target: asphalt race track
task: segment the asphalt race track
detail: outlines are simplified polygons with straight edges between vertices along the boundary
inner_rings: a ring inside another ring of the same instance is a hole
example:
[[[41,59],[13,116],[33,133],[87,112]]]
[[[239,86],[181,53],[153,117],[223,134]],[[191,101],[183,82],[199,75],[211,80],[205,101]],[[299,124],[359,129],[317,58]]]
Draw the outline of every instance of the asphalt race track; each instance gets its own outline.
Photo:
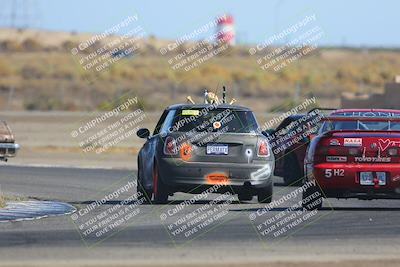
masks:
[[[139,214],[131,214],[129,221],[100,236],[86,236],[79,229],[80,224],[87,221],[74,221],[70,215],[47,218],[31,221],[0,223],[0,262],[43,260],[111,260],[118,261],[132,260],[136,262],[157,261],[161,262],[166,259],[170,262],[182,260],[208,262],[219,262],[228,259],[236,262],[281,259],[297,261],[313,259],[322,260],[336,260],[340,257],[354,259],[397,258],[400,247],[400,200],[376,200],[372,201],[350,200],[331,200],[324,202],[324,208],[313,215],[311,220],[304,219],[306,214],[295,208],[283,217],[278,215],[294,204],[299,198],[292,198],[251,222],[249,217],[266,204],[258,204],[255,197],[250,203],[239,203],[236,197],[225,205],[214,204],[214,211],[220,214],[214,221],[195,230],[189,228],[183,229],[189,236],[173,235],[172,224],[187,215],[200,210],[204,213],[207,205],[221,195],[212,193],[206,197],[182,208],[185,200],[193,198],[191,194],[177,194],[171,198],[174,202],[168,205],[154,205],[144,204],[133,206],[134,200],[118,208],[120,202],[134,194],[135,190],[121,193],[117,199],[109,200],[90,212],[93,218],[108,218],[105,214],[115,207],[117,212],[125,211],[125,215],[139,208]],[[0,182],[2,190],[6,193],[13,193],[40,200],[54,200],[66,202],[80,208],[86,208],[92,203],[101,199],[135,175],[134,171],[119,170],[55,168],[35,167],[18,167],[3,165],[0,170]],[[256,227],[267,218],[283,219],[294,214],[302,216],[304,220],[290,230],[277,236],[262,236]],[[283,186],[280,178],[275,178],[274,200],[280,199],[297,188]],[[168,214],[165,220],[160,219],[163,215]]]

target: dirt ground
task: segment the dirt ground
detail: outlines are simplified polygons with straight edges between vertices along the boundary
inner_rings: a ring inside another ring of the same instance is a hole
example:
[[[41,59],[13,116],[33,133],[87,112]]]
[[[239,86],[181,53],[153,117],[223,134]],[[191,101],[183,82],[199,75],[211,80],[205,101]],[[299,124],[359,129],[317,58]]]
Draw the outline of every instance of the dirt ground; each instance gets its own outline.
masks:
[[[93,118],[97,116],[97,114],[74,112],[4,112],[0,114],[1,120],[6,120],[15,136],[16,141],[21,147],[16,158],[10,158],[6,164],[11,165],[52,166],[87,167],[88,168],[120,168],[131,169],[136,167],[136,154],[142,145],[144,141],[133,135],[121,141],[106,151],[98,154],[94,151],[84,152],[82,147],[80,147],[80,142],[85,138],[73,138],[70,133],[77,129]],[[146,118],[137,126],[153,128],[155,117],[151,114],[147,114]],[[108,121],[90,133],[95,133],[113,123],[113,121]]]

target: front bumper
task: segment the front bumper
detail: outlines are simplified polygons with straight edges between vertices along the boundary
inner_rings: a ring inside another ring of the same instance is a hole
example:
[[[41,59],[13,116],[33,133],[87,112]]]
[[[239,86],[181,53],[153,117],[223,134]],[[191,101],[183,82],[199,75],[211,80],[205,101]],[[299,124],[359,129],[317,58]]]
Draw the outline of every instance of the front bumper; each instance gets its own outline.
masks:
[[[245,186],[255,188],[261,188],[269,185],[272,181],[272,176],[274,169],[274,161],[259,161],[247,164],[248,163],[228,163],[206,162],[189,162],[176,158],[161,158],[159,161],[159,171],[160,177],[165,184],[171,187],[176,187],[180,188],[184,187],[191,188],[202,185],[207,186],[211,186],[219,183],[215,183],[208,178],[213,175],[218,174],[222,174],[226,176],[228,180],[223,184],[232,188],[237,188]]]
[[[7,158],[14,157],[16,156],[17,152],[20,148],[21,147],[17,144],[13,143],[0,143],[0,160],[7,160]]]
[[[356,164],[322,163],[313,166],[307,165],[306,169],[308,180],[315,179],[325,195],[328,197],[347,198],[373,199],[388,198],[400,198],[400,164]],[[373,185],[360,185],[360,172],[370,172],[374,173],[379,172],[386,172],[386,185],[381,185],[377,184]]]

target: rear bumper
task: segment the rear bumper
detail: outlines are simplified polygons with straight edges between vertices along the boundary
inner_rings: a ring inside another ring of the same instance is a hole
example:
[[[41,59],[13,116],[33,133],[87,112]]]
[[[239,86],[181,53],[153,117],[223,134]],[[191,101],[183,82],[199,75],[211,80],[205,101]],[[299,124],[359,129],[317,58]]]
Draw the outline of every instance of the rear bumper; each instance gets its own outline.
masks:
[[[206,162],[189,162],[174,158],[160,158],[158,164],[160,172],[160,177],[164,183],[170,187],[173,187],[181,189],[192,189],[197,186],[211,186],[219,183],[214,183],[207,178],[211,175],[220,174],[226,175],[227,179],[226,183],[221,183],[233,189],[238,189],[244,186],[251,188],[260,188],[268,186],[272,183],[272,176],[274,169],[274,161],[261,161],[254,163],[228,163]]]
[[[4,159],[3,160],[11,157],[15,157],[17,153],[17,152],[20,148],[21,147],[17,144],[13,143],[0,143],[0,159]]]
[[[400,164],[381,164],[377,163],[371,164],[354,164],[323,163],[312,166],[314,167],[306,166],[307,176],[310,180],[310,171],[312,170],[312,178],[313,176],[327,197],[348,198],[375,199],[386,198],[400,198]],[[370,172],[374,173],[379,172],[386,172],[386,185],[360,185],[360,172]]]

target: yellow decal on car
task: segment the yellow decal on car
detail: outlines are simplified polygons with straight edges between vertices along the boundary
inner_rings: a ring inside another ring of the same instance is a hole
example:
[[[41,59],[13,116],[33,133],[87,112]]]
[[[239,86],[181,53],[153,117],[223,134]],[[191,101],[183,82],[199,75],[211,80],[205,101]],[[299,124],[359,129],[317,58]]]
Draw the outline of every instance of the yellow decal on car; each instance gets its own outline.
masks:
[[[180,113],[184,116],[195,116],[199,115],[199,112],[201,111],[197,110],[182,110],[182,113]]]

